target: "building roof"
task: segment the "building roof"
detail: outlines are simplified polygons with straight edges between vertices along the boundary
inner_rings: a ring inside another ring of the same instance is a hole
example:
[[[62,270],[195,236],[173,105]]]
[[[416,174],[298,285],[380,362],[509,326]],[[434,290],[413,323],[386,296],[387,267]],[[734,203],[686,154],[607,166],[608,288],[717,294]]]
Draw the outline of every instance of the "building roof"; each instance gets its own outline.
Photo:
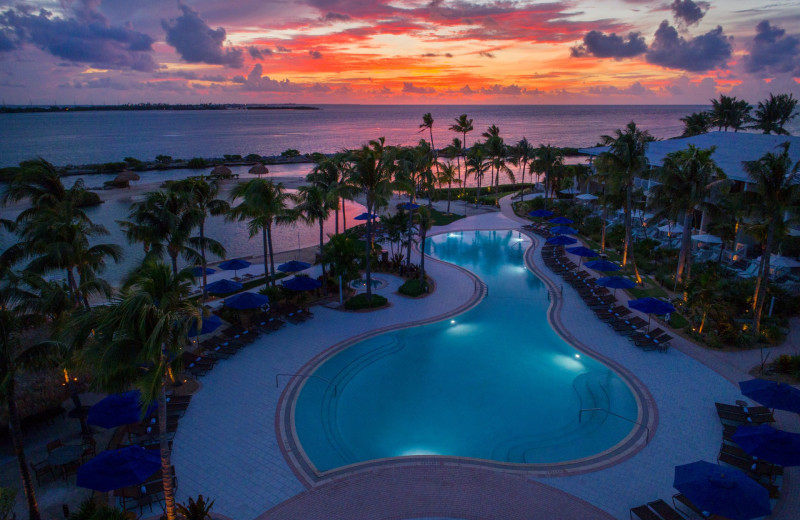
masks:
[[[788,136],[770,135],[742,132],[714,132],[690,137],[656,141],[649,144],[646,156],[651,165],[661,165],[666,155],[672,152],[686,149],[690,143],[701,149],[707,149],[715,145],[716,149],[712,157],[729,178],[740,181],[752,182],[742,167],[742,161],[757,160],[767,152],[780,153],[778,146],[786,141],[790,143],[789,154],[794,164],[800,160],[800,136]],[[608,146],[579,149],[579,152],[594,156],[608,150]]]

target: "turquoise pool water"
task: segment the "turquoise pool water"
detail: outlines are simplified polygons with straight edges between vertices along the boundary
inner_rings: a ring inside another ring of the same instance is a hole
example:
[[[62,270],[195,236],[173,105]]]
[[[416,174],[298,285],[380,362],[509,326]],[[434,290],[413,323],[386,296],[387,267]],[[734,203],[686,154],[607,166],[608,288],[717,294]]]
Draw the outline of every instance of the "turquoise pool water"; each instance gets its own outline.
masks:
[[[525,464],[565,462],[597,454],[621,442],[631,430],[634,424],[602,412],[585,412],[579,422],[580,409],[601,408],[636,421],[638,404],[627,385],[608,367],[571,347],[553,331],[545,316],[549,304],[546,286],[524,266],[524,253],[531,242],[513,231],[480,231],[437,235],[429,240],[431,256],[470,269],[489,286],[488,296],[473,309],[450,320],[381,335],[355,344],[325,360],[304,385],[297,398],[294,419],[298,439],[307,456],[319,472],[358,462],[407,455],[447,455]]]

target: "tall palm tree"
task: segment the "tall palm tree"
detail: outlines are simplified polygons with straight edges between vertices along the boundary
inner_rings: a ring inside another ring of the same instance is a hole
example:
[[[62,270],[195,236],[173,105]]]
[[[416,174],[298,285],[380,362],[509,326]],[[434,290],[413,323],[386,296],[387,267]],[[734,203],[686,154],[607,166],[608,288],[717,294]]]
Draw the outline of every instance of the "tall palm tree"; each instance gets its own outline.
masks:
[[[456,118],[455,121],[449,128],[449,130],[462,134],[463,138],[461,144],[461,148],[465,163],[466,165],[466,157],[467,149],[466,134],[474,130],[473,119],[468,118],[467,114],[463,114]],[[466,187],[466,172],[463,186]]]
[[[423,115],[423,122],[419,125],[420,133],[427,129],[429,133],[430,155],[431,153],[430,161],[434,166],[436,170],[436,177],[438,177],[439,170],[438,169],[439,167],[437,159],[437,152],[433,140],[433,136],[432,131],[434,120],[430,112]]]
[[[483,137],[487,139],[494,137],[499,137],[500,131],[499,127],[497,127],[494,123],[487,128],[487,130],[482,133],[482,137]]]
[[[205,222],[209,215],[215,216],[224,215],[231,209],[227,201],[218,198],[220,188],[217,180],[206,181],[202,176],[189,178],[171,184],[170,189],[180,194],[186,198],[189,205],[196,210],[198,218],[197,225],[199,234],[197,238],[190,238],[190,243],[195,247],[199,248],[202,270],[203,299],[207,299],[207,275],[206,271],[207,263],[206,248],[219,257],[224,258],[227,253],[222,244],[205,236]]]
[[[340,208],[344,215],[345,207],[345,200],[352,200],[355,194],[354,188],[347,183],[347,170],[346,154],[338,153],[331,157],[320,155],[312,172],[306,177],[306,181],[322,189],[329,200],[329,204],[335,213],[335,234],[339,234],[339,216]]]
[[[353,151],[350,157],[352,167],[351,174],[351,179],[354,185],[359,186],[365,198],[367,213],[372,214],[378,209],[387,205],[393,188],[393,168],[391,155],[387,151],[385,145],[385,139],[382,137],[377,140],[372,140],[367,144],[363,145],[361,149]],[[365,258],[366,299],[371,300],[372,293],[371,276],[371,268],[372,220],[371,218],[367,220],[367,234]]]
[[[44,316],[39,311],[40,296],[27,285],[25,279],[34,275],[20,275],[11,271],[8,265],[2,265],[0,269],[0,402],[7,406],[9,417],[9,431],[15,456],[17,460],[30,520],[40,520],[41,518],[24,448],[24,442],[18,406],[17,377],[20,371],[27,368],[39,368],[46,364],[47,354],[34,340],[32,333],[43,321]]]
[[[754,183],[754,190],[745,192],[751,213],[767,226],[766,244],[762,254],[762,259],[757,281],[753,305],[754,313],[754,325],[756,333],[760,333],[760,324],[768,280],[771,254],[775,248],[775,238],[776,230],[785,228],[786,216],[797,213],[800,202],[800,160],[793,165],[789,153],[789,142],[781,145],[782,153],[769,152],[756,161],[744,161],[743,167]]]
[[[745,123],[749,121],[749,114],[753,107],[744,100],[738,100],[734,97],[720,95],[720,99],[711,99],[712,107],[710,113],[711,123],[716,126],[721,130],[731,128],[736,132],[744,127]]]
[[[609,147],[608,151],[600,154],[596,162],[598,170],[607,172],[615,177],[619,177],[619,184],[625,187],[625,239],[623,253],[622,265],[626,266],[629,258],[634,267],[637,282],[641,283],[641,278],[633,258],[632,237],[632,225],[633,193],[634,189],[633,182],[635,177],[643,172],[647,166],[646,152],[648,144],[654,140],[649,132],[639,129],[632,120],[624,130],[617,129],[613,136],[606,135],[600,136],[603,144]]]
[[[795,110],[799,101],[794,98],[792,94],[779,94],[777,97],[770,93],[769,98],[759,102],[755,111],[752,119],[754,123],[751,128],[762,130],[764,134],[790,135],[790,133],[785,129],[785,125],[795,118],[799,113]]]
[[[238,183],[231,192],[230,200],[242,199],[240,203],[229,210],[228,219],[248,222],[248,228],[250,239],[261,231],[263,244],[265,285],[271,283],[274,287],[276,283],[275,276],[274,253],[272,243],[272,229],[275,224],[288,224],[294,220],[294,215],[288,208],[289,195],[284,192],[283,183],[275,184],[269,179],[252,179],[246,182]]]
[[[191,322],[202,321],[202,309],[197,301],[188,298],[193,275],[189,267],[174,274],[170,266],[151,256],[127,276],[119,294],[109,306],[95,308],[75,318],[76,336],[88,344],[83,353],[85,362],[94,375],[94,384],[105,391],[113,392],[127,389],[134,385],[141,389],[144,406],[157,402],[161,464],[166,516],[168,520],[176,520],[175,501],[169,447],[167,436],[166,389],[171,382],[171,374],[180,368],[182,350],[185,345]]]
[[[507,174],[512,183],[516,181],[512,171],[506,163],[507,151],[503,138],[498,135],[491,135],[484,144],[490,163],[491,170],[494,176],[495,193],[499,193],[499,177],[501,172]]]
[[[690,144],[687,149],[669,153],[665,158],[659,176],[661,183],[650,190],[657,209],[656,216],[667,211],[683,215],[683,231],[676,275],[676,280],[681,283],[685,272],[687,280],[690,276],[691,263],[689,257],[691,245],[691,231],[695,208],[707,205],[714,189],[725,183],[725,175],[712,158],[716,148],[700,149]]]
[[[534,156],[531,165],[531,169],[536,172],[545,176],[545,202],[547,202],[550,196],[550,191],[556,192],[552,186],[553,176],[558,176],[558,172],[563,169],[563,155],[558,147],[553,146],[549,144],[547,145],[542,144],[533,152]]]
[[[465,160],[465,182],[470,173],[476,181],[476,197],[475,206],[477,209],[480,196],[482,180],[485,174],[490,168],[487,155],[484,148],[481,143],[476,143],[469,151]]]
[[[712,120],[709,112],[696,112],[680,119],[684,124],[684,129],[681,137],[689,137],[707,133],[712,125]]]
[[[534,157],[534,149],[527,138],[523,137],[516,145],[511,148],[512,158],[513,163],[521,166],[520,171],[522,175],[521,183],[522,187],[520,191],[520,200],[524,200],[524,189],[525,173],[528,163]]]
[[[419,278],[422,284],[425,284],[425,245],[427,233],[431,228],[433,224],[433,220],[429,209],[424,207],[419,210],[417,222],[420,238],[420,269]]]
[[[323,291],[327,296],[327,284],[326,265],[323,259],[325,257],[324,250],[324,224],[333,209],[331,200],[323,189],[317,186],[311,186],[305,185],[299,187],[296,199],[298,203],[294,210],[306,223],[311,224],[317,223],[319,227],[319,242],[323,284]]]
[[[165,254],[170,258],[173,274],[178,272],[178,258],[182,257],[191,264],[198,264],[202,262],[201,254],[193,246],[197,241],[192,239],[192,232],[205,217],[183,193],[172,190],[148,192],[144,201],[132,204],[127,221],[118,221],[130,243],[141,242],[147,256],[162,258]],[[210,245],[212,241],[206,237],[204,241],[208,247],[218,248]]]
[[[457,174],[458,184],[461,184],[461,157],[463,153],[463,149],[462,142],[459,138],[453,138],[452,142],[446,147],[443,151],[445,155],[450,161],[455,160],[457,168]]]
[[[441,165],[437,179],[437,181],[440,187],[446,185],[448,189],[447,194],[447,213],[450,214],[451,190],[452,184],[460,182],[456,175],[456,170],[451,161]]]
[[[686,290],[688,296],[688,300],[693,308],[699,308],[701,313],[701,321],[698,329],[698,333],[702,334],[704,329],[709,311],[716,306],[720,305],[719,301],[721,273],[718,268],[709,268],[702,271],[700,275],[688,283]]]

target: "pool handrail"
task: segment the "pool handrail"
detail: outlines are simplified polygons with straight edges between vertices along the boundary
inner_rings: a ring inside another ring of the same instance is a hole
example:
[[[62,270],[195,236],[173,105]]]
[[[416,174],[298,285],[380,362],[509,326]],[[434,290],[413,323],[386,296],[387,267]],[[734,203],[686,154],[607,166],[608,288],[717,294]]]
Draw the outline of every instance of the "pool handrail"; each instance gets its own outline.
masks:
[[[650,443],[649,442],[650,432],[650,428],[645,424],[631,419],[606,409],[602,408],[581,408],[579,411],[579,423],[582,422],[582,413],[585,411],[601,411],[614,416],[630,422],[645,428],[647,432],[646,439],[646,444]]]

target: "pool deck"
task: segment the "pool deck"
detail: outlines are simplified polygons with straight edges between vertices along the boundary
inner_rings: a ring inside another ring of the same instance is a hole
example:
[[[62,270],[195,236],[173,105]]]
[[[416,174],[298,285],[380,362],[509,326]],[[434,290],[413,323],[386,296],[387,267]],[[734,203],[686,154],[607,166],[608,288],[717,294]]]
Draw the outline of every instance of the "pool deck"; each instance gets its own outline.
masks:
[[[285,518],[310,519],[405,518],[442,517],[472,519],[507,518],[627,518],[629,508],[657,498],[668,499],[674,491],[671,485],[674,466],[700,459],[715,460],[723,431],[714,409],[713,401],[730,402],[742,398],[733,382],[748,377],[740,365],[750,361],[744,356],[719,360],[716,353],[680,341],[666,354],[638,350],[593,316],[569,286],[565,284],[559,312],[550,314],[556,328],[566,330],[575,340],[627,369],[651,391],[659,423],[646,446],[626,460],[604,469],[565,477],[541,478],[502,469],[418,458],[406,463],[391,462],[364,467],[317,482],[301,479],[288,462],[276,419],[283,390],[290,378],[277,374],[293,374],[331,346],[376,329],[396,328],[445,317],[472,307],[483,293],[471,274],[438,261],[428,261],[425,266],[440,288],[424,299],[412,300],[395,294],[401,280],[393,276],[377,274],[389,284],[376,292],[389,298],[392,307],[377,312],[351,313],[315,306],[315,320],[286,327],[255,342],[202,378],[203,389],[196,394],[176,436],[173,457],[179,478],[178,501],[201,493],[216,500],[214,511],[238,520]],[[512,215],[508,199],[502,200],[502,211],[466,218],[432,232],[518,228],[522,220]],[[785,481],[784,500],[772,518],[790,518],[800,507],[791,503],[799,494],[792,489],[798,480],[790,470]],[[531,267],[559,286],[561,281],[544,267],[537,252]],[[799,430],[796,417],[778,416],[784,429]]]

